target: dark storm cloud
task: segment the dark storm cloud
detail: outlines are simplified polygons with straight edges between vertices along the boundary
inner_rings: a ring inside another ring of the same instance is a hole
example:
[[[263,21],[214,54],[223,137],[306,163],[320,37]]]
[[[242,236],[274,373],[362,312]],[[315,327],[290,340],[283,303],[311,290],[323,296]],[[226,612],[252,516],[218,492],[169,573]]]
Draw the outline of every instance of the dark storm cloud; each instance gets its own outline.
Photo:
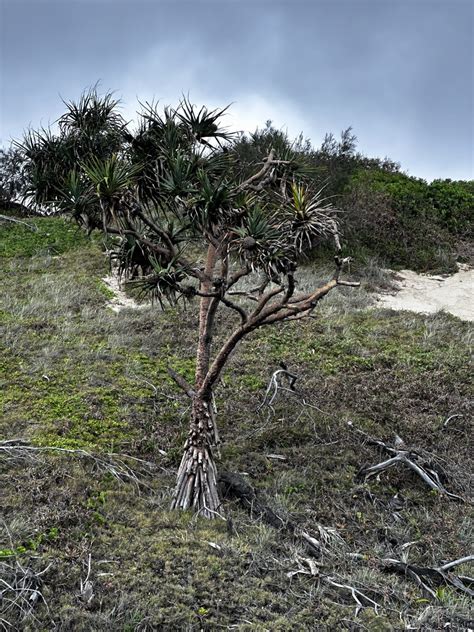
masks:
[[[359,138],[361,150],[373,155],[389,155],[412,173],[425,177],[473,178],[473,6],[471,0],[334,0],[330,2],[264,1],[176,2],[85,0],[53,2],[49,0],[1,0],[1,140],[20,135],[25,126],[51,122],[62,112],[59,96],[74,98],[99,79],[104,90],[113,89],[124,99],[126,116],[133,116],[137,96],[143,100],[155,97],[173,103],[185,91],[195,100],[220,106],[234,101],[229,122],[240,128],[253,129],[269,118],[295,135],[302,131],[318,145],[326,131],[336,131],[352,124]]]

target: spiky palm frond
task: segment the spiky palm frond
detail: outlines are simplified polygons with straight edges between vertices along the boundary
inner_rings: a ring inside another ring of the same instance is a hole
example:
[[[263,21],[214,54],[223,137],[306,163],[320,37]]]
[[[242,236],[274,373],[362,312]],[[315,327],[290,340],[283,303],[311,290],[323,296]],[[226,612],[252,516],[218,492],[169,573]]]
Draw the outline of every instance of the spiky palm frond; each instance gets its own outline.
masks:
[[[152,253],[132,235],[127,234],[120,237],[110,251],[110,259],[114,266],[119,277],[128,280],[143,276],[151,273],[153,267],[150,261],[152,257]]]
[[[79,101],[64,102],[67,108],[66,113],[58,119],[58,123],[61,137],[73,140],[73,150],[76,163],[89,160],[93,155],[102,159],[109,158],[112,154],[120,152],[126,143],[129,135],[126,129],[126,122],[118,111],[119,101],[113,98],[111,93],[100,96],[95,88],[80,97]]]
[[[220,121],[227,110],[230,106],[220,109],[208,110],[204,105],[198,110],[196,106],[190,102],[189,98],[183,98],[175,112],[177,117],[190,132],[191,136],[194,140],[210,146],[208,139],[217,139],[223,141],[228,141],[235,137],[235,134],[220,126]]]
[[[66,113],[61,116],[57,121],[61,131],[70,133],[72,132],[92,136],[98,133],[108,132],[113,131],[118,132],[125,128],[125,121],[117,109],[119,105],[119,100],[114,99],[112,94],[108,93],[103,96],[99,95],[96,88],[93,89],[83,94],[78,101],[63,101],[67,109]]]
[[[187,272],[178,264],[176,258],[165,264],[152,257],[151,261],[153,269],[151,274],[135,281],[133,286],[137,287],[141,295],[149,297],[154,301],[158,301],[163,309],[166,302],[174,306],[180,298],[189,298],[195,293],[189,288],[183,288],[182,283],[188,276]]]
[[[287,270],[291,266],[292,256],[292,248],[287,244],[286,236],[280,229],[276,220],[276,215],[256,204],[245,215],[242,226],[232,229],[235,237],[232,243],[232,249],[241,259],[255,270],[261,270],[272,276]]]
[[[284,200],[281,216],[281,228],[285,230],[297,253],[302,254],[313,247],[316,239],[334,233],[335,227],[335,218],[337,211],[328,198],[322,197],[323,189],[313,193],[303,185],[292,182],[291,187],[291,196],[289,201]]]
[[[309,179],[314,177],[316,170],[315,166],[311,162],[307,155],[295,147],[295,143],[293,143],[284,147],[277,153],[278,159],[282,163],[276,167],[280,177],[284,176],[288,180],[292,180]]]
[[[191,200],[189,216],[191,220],[208,229],[220,223],[226,215],[231,201],[231,193],[227,182],[224,177],[217,179],[211,178],[205,169],[199,168],[196,175],[196,187],[194,195]]]
[[[160,155],[168,155],[180,149],[190,149],[191,145],[188,132],[177,116],[176,111],[166,106],[162,114],[158,113],[158,104],[154,102],[141,104],[141,110],[139,113],[139,125],[138,130],[132,142],[132,147],[137,150],[146,152],[150,158],[155,158]]]
[[[21,143],[16,143],[23,156],[26,181],[25,194],[38,206],[57,204],[58,199],[58,185],[64,180],[64,174],[74,168],[75,161],[74,157],[73,144],[69,139],[54,135],[52,131],[46,128],[35,131],[29,130],[25,135]]]
[[[100,226],[100,207],[97,198],[91,185],[83,175],[74,168],[68,174],[64,180],[63,185],[59,187],[58,196],[58,208],[63,212],[70,213],[77,222],[81,224],[87,221],[88,225]]]
[[[95,186],[96,193],[100,199],[109,202],[123,195],[128,189],[134,185],[136,177],[141,168],[141,165],[133,165],[115,155],[108,159],[101,160],[95,156],[91,157],[87,163],[83,163],[82,167],[84,171]]]
[[[184,196],[192,193],[194,189],[193,180],[193,176],[196,170],[196,161],[183,151],[178,150],[171,155],[167,156],[162,167],[162,174],[159,178],[159,183],[163,192],[172,197],[179,196]]]

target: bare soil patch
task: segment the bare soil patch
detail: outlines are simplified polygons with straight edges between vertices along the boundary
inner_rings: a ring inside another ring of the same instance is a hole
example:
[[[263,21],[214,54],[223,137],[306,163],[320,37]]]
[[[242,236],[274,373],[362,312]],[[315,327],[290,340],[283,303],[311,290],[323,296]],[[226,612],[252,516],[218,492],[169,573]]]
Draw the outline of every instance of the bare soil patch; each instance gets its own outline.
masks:
[[[384,294],[378,297],[378,306],[399,310],[405,310],[420,313],[434,313],[443,310],[452,314],[464,320],[474,321],[474,270],[461,265],[458,272],[450,276],[434,276],[419,274],[410,270],[403,270],[396,273],[396,280],[398,287],[397,292]]]

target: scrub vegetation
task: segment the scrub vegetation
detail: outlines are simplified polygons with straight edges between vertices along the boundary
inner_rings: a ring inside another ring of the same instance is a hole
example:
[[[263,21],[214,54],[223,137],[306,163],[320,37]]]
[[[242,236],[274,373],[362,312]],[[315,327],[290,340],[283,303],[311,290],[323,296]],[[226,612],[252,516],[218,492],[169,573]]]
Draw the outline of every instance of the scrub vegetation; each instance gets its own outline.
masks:
[[[390,557],[429,568],[467,555],[471,543],[470,506],[432,491],[412,471],[395,468],[366,481],[356,478],[360,468],[384,459],[354,428],[392,444],[397,433],[409,447],[425,453],[443,469],[448,490],[466,497],[469,486],[470,377],[468,352],[472,326],[446,314],[425,316],[372,309],[367,287],[338,289],[322,303],[314,318],[301,324],[289,323],[256,331],[231,361],[216,392],[222,445],[219,465],[224,471],[239,472],[256,490],[259,500],[284,520],[280,529],[249,513],[237,497],[224,500],[228,522],[168,511],[186,431],[189,402],[167,373],[168,365],[192,380],[197,319],[194,309],[148,307],[112,312],[102,281],[108,266],[100,240],[85,241],[70,222],[56,218],[28,218],[37,231],[9,223],[2,226],[2,241],[9,256],[2,258],[2,448],[0,452],[2,516],[1,561],[2,593],[0,616],[6,629],[37,630],[197,630],[230,629],[249,630],[356,630],[443,629],[446,623],[459,630],[469,629],[469,596],[451,586],[439,584],[434,597],[409,577],[389,572],[382,561]],[[262,407],[268,382],[282,360],[298,378],[295,392],[279,391],[273,402]],[[302,539],[285,527],[291,521],[322,543],[319,553],[310,555]],[[349,591],[332,586],[326,579],[356,588],[380,605],[359,607]],[[116,477],[117,462],[128,465],[137,478]],[[218,323],[218,337],[223,338],[230,323],[223,316]],[[21,592],[23,569],[29,572],[30,592]],[[323,274],[310,266],[303,274]],[[328,532],[326,544],[316,525]],[[45,446],[86,452],[53,451]],[[469,576],[469,565],[455,570]]]
[[[471,324],[442,312],[431,316],[377,309],[372,291],[390,288],[393,280],[385,265],[449,273],[472,256],[473,183],[437,181],[430,184],[403,174],[395,162],[361,156],[350,128],[338,140],[328,134],[318,150],[302,137],[293,141],[270,124],[250,136],[232,136],[218,124],[224,111],[197,110],[188,100],[159,114],[154,104],[145,104],[137,129],[130,133],[111,96],[100,97],[94,90],[67,106],[56,131],[29,132],[22,143],[0,155],[1,410],[0,427],[0,628],[7,630],[329,630],[470,630],[472,594],[472,457],[468,439],[472,433]],[[124,279],[126,291],[144,304],[117,309],[105,279],[111,267]]]

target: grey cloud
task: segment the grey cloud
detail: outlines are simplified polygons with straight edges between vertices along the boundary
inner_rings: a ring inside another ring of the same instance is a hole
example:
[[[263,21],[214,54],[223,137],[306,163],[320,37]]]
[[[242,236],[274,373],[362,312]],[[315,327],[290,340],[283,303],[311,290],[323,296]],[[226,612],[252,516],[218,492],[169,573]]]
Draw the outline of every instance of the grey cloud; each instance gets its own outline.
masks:
[[[52,120],[62,112],[58,94],[71,99],[100,78],[104,89],[114,89],[125,98],[127,112],[133,112],[136,98],[164,97],[164,101],[175,101],[183,91],[221,106],[235,100],[241,120],[250,124],[263,124],[266,118],[281,116],[275,123],[297,133],[304,122],[303,132],[317,144],[326,131],[336,131],[352,124],[360,140],[360,148],[368,153],[400,160],[404,168],[423,177],[473,178],[473,4],[468,0],[335,0],[330,2],[216,1],[175,2],[84,0],[53,2],[49,0],[1,0],[1,60],[2,66],[0,136],[2,141],[19,134],[30,123],[34,126]],[[267,103],[269,111],[259,122],[253,119]]]

